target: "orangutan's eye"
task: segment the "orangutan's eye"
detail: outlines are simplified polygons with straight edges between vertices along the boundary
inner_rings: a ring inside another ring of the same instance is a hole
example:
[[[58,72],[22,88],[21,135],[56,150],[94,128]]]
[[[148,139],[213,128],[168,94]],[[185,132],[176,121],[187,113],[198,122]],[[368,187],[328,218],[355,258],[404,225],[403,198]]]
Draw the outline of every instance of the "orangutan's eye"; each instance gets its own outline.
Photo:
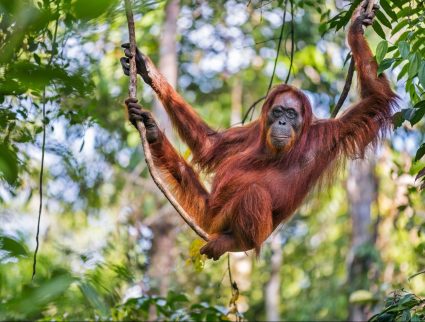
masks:
[[[285,110],[285,114],[288,118],[293,119],[295,119],[297,116],[297,111],[296,113],[295,109],[291,108],[286,108]]]
[[[275,106],[273,109],[272,113],[275,118],[278,118],[282,116],[283,112],[282,107],[280,106]]]

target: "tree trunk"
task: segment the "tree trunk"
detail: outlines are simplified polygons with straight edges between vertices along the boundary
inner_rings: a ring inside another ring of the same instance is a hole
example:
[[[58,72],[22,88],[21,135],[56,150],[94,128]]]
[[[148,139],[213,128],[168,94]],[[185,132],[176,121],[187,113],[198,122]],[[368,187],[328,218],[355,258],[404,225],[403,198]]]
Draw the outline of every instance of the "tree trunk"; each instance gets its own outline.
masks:
[[[281,300],[280,295],[281,285],[280,270],[283,260],[283,255],[281,239],[281,235],[277,231],[274,235],[271,240],[271,247],[272,253],[270,261],[270,266],[271,270],[270,274],[270,278],[266,284],[265,289],[265,299],[266,313],[267,321],[281,321],[279,309]]]
[[[169,211],[164,212],[164,214],[156,217],[149,225],[150,228],[153,234],[152,247],[150,253],[150,262],[148,271],[150,288],[149,293],[153,295],[158,295],[165,296],[168,292],[171,274],[174,267],[176,257],[178,252],[176,248],[177,226],[177,215],[174,209],[169,208]]]
[[[165,19],[161,35],[159,47],[160,52],[159,63],[159,70],[173,87],[176,88],[177,84],[177,76],[178,72],[177,59],[178,61],[177,52],[177,20],[180,8],[179,0],[170,0],[165,9]],[[159,100],[155,98],[153,111],[155,116],[159,122],[161,128],[165,130],[165,133],[170,139],[172,135],[172,128],[170,120],[164,108]]]
[[[349,210],[351,218],[352,226],[351,249],[348,255],[348,281],[350,293],[359,290],[370,290],[370,285],[368,276],[371,266],[370,248],[374,246],[374,231],[372,225],[371,209],[372,203],[376,200],[377,188],[377,181],[374,173],[375,167],[375,163],[370,154],[370,160],[358,160],[351,162],[349,170],[349,177],[347,181],[347,189],[349,205]],[[368,320],[369,306],[364,304],[350,303],[349,316],[348,320],[353,321],[364,321]]]

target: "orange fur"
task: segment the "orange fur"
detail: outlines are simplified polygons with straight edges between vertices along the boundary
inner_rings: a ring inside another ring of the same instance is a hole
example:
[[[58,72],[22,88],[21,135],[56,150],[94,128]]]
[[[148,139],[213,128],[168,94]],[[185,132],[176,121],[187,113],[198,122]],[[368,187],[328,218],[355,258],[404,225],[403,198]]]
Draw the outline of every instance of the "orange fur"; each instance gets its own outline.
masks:
[[[338,119],[322,120],[314,117],[307,97],[300,91],[290,85],[280,85],[274,88],[266,99],[259,119],[247,125],[217,132],[208,127],[188,104],[174,90],[159,73],[153,81],[153,86],[182,138],[192,150],[194,163],[204,172],[214,174],[211,191],[207,191],[200,181],[197,173],[174,149],[163,134],[151,147],[156,166],[162,171],[180,203],[202,228],[212,235],[212,240],[200,251],[215,259],[227,251],[259,250],[262,243],[282,221],[287,220],[301,204],[308,193],[325,175],[331,178],[335,171],[334,165],[348,158],[363,157],[366,149],[370,144],[374,145],[391,123],[392,112],[397,98],[384,75],[377,77],[377,65],[362,33],[350,28],[348,40],[356,63],[360,87],[361,101],[344,112]],[[283,151],[276,151],[271,144],[266,126],[266,116],[276,97],[287,92],[295,94],[302,104],[302,127],[298,136],[294,134],[288,147]]]

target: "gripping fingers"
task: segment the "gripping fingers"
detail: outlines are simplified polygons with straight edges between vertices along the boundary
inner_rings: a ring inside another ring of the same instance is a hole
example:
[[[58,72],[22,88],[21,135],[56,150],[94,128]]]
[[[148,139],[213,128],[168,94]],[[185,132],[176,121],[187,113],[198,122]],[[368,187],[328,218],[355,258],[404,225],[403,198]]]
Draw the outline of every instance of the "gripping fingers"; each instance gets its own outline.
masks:
[[[140,116],[141,117],[146,129],[146,138],[148,143],[152,143],[157,142],[160,136],[160,132],[158,127],[151,113],[147,111],[141,110],[139,110]]]
[[[124,53],[126,57],[131,58],[134,56],[132,55],[130,49],[128,48],[124,50]]]
[[[129,112],[129,119],[131,123],[135,126],[136,126],[137,121],[143,121],[143,116],[141,114],[141,110],[137,109],[129,109],[128,114]]]
[[[371,13],[366,13],[361,16],[362,18],[362,24],[366,26],[368,26],[372,25],[375,17],[375,13],[373,12],[369,12]]]
[[[152,78],[151,78],[149,65],[152,65],[152,61],[137,48],[136,47],[136,63],[137,73],[140,74],[145,82],[150,85],[152,84]],[[120,46],[124,49],[124,54],[126,57],[121,58],[121,63],[123,70],[126,75],[129,75],[129,58],[133,58],[130,49],[130,43],[125,43]]]
[[[143,110],[141,105],[137,104],[138,100],[134,98],[128,98],[125,102],[127,106],[128,110],[129,120],[136,128],[138,120],[144,123],[146,130],[146,136],[148,143],[153,143],[157,141],[160,135],[160,132],[157,125],[155,120],[150,112]]]
[[[125,75],[129,76],[130,67],[129,66],[129,58],[125,57],[121,57],[123,58],[120,58],[120,62],[124,73]]]
[[[372,7],[372,8],[371,12],[367,12],[367,9],[369,5],[369,2],[374,0],[367,0],[363,2],[361,6],[361,12],[360,16],[363,25],[368,26],[372,25],[375,17],[376,11],[378,11],[380,7],[378,4],[374,4]]]
[[[137,99],[130,98],[126,100],[126,102],[128,110],[129,119],[132,124],[135,125],[137,121],[145,121],[145,116],[141,106],[137,103]]]
[[[125,103],[127,106],[131,103],[137,103],[138,101],[138,99],[129,97],[129,99],[128,97],[125,101]],[[140,109],[142,108],[140,107],[142,106],[138,105]]]
[[[157,128],[156,127],[156,123],[152,116],[150,112],[142,110],[137,107],[128,108],[130,121],[134,124],[138,121],[142,121],[147,129]]]
[[[372,0],[366,0],[357,8],[352,17],[352,22],[351,31],[363,33],[364,32],[362,26],[366,27],[372,25],[374,21],[376,11],[379,9],[379,5],[375,4],[373,5],[372,10],[371,12],[367,12],[367,8],[369,4],[369,1],[374,1]]]
[[[123,48],[124,48],[124,53],[126,57],[131,58],[132,58],[133,54],[132,56],[130,48],[130,43],[125,43],[120,46]],[[136,54],[140,53],[139,52],[139,50],[136,46]]]

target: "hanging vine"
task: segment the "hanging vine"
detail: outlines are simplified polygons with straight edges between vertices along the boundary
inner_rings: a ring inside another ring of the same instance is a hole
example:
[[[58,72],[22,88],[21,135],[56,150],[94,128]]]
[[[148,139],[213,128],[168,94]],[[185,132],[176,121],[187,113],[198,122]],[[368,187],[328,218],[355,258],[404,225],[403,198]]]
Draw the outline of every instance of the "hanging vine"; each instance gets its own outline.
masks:
[[[43,187],[44,165],[45,156],[46,134],[47,121],[46,116],[46,85],[43,90],[42,99],[42,137],[41,158],[41,162],[39,178],[39,206],[37,222],[36,238],[36,247],[34,253],[33,259],[32,276],[33,280],[36,274],[37,260],[37,256],[40,244],[39,240],[41,219],[43,204]],[[56,45],[57,34],[59,22],[59,5],[58,8],[58,17],[56,18],[53,37],[52,42],[51,54],[49,58],[48,62],[46,66],[50,67],[53,61]]]
[[[153,180],[169,202],[170,202],[177,212],[193,231],[200,237],[206,241],[210,240],[208,234],[201,229],[192,219],[182,207],[171,193],[166,187],[154,165],[148,142],[146,138],[146,130],[142,122],[137,122],[137,128],[140,135],[143,147],[146,163]],[[137,83],[136,54],[136,48],[135,33],[134,20],[132,10],[131,0],[125,0],[125,6],[129,33],[130,49],[132,56],[130,59],[130,71],[129,94],[130,98],[136,98],[137,88]]]

